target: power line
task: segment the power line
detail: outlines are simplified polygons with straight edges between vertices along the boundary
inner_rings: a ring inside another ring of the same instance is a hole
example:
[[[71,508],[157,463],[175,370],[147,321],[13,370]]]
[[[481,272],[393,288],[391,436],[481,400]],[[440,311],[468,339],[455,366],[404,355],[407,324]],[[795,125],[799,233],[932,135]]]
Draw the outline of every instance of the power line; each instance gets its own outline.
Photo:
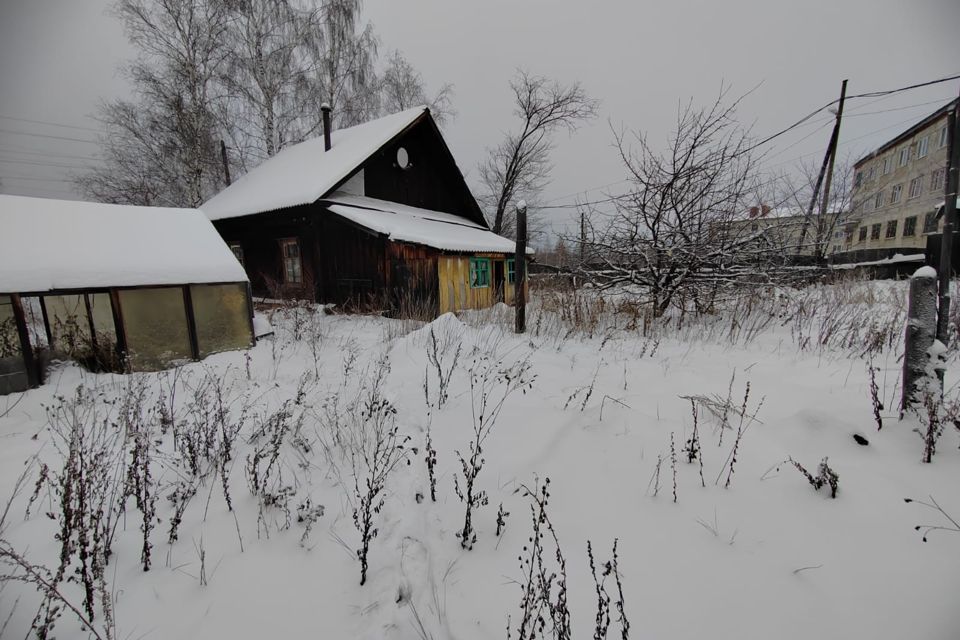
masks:
[[[0,128],[0,133],[4,133],[32,137],[36,137],[69,141],[80,142],[91,144],[99,144],[99,142],[94,140],[83,139],[64,136],[59,136],[47,134],[33,133],[13,130],[9,130]]]
[[[76,169],[82,170],[89,168],[80,165],[76,165],[53,163],[45,163],[20,160],[4,159],[0,157],[0,163],[32,166],[51,167],[57,168]]]
[[[29,176],[0,176],[0,180],[18,180],[37,181],[41,181],[63,183],[72,183],[72,180],[65,178],[37,177]]]
[[[72,129],[88,131],[99,133],[103,133],[103,131],[99,129],[59,123],[48,121],[28,119],[4,115],[0,114],[0,118],[10,120],[28,123]]]
[[[98,157],[44,152],[23,150],[21,149],[9,148],[0,146],[0,153],[13,154],[24,154],[47,157],[64,158],[99,161],[104,160]]]

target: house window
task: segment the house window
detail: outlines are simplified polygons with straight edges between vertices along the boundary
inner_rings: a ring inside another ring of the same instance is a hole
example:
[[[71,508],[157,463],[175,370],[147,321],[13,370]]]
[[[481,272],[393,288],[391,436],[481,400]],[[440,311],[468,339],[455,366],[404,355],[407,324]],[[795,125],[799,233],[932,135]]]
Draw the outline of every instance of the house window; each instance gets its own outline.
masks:
[[[891,155],[887,155],[884,159],[883,164],[883,174],[885,175],[890,173],[893,169],[894,161],[892,153]]]
[[[469,275],[471,288],[486,288],[490,286],[490,260],[485,258],[470,258],[470,270]]]
[[[945,126],[940,129],[939,134],[939,138],[938,147],[941,148],[945,147],[948,143],[948,130],[946,126]]]
[[[857,171],[855,175],[854,186],[854,188],[859,188],[861,185],[863,181],[863,172],[861,171]]]
[[[883,204],[883,191],[876,193],[874,200],[874,209],[882,208]]]
[[[862,242],[866,241],[867,235],[868,230],[866,226],[864,226],[859,228],[859,241]]]
[[[899,157],[899,166],[902,167],[907,165],[910,159],[911,154],[911,150],[909,145],[904,147],[900,150]]]
[[[890,201],[892,205],[899,202],[901,198],[902,190],[902,184],[892,186],[891,195]]]
[[[871,225],[871,239],[874,240],[880,239],[882,225],[879,223]]]
[[[929,136],[926,136],[918,141],[917,152],[917,157],[922,158],[926,156],[928,152]]]
[[[911,180],[909,188],[909,193],[908,198],[913,198],[917,197],[921,195],[922,189],[923,176],[918,176]]]
[[[890,220],[887,223],[885,238],[896,238],[897,232],[898,220]]]
[[[933,233],[937,232],[938,228],[938,221],[936,216],[936,212],[932,211],[925,214],[923,233]]]
[[[903,234],[903,238],[915,236],[916,230],[917,216],[907,217],[904,221]]]
[[[944,183],[945,172],[945,168],[940,168],[931,173],[931,178],[930,187],[931,191],[937,191],[943,189]]]
[[[244,264],[244,258],[242,246],[239,243],[229,244],[230,249],[242,266]]]
[[[300,247],[298,239],[294,238],[287,238],[280,241],[283,260],[284,276],[284,284],[302,284],[302,268]]]
[[[506,262],[507,278],[507,282],[511,284],[515,282],[516,277],[515,264],[515,259],[508,259]]]

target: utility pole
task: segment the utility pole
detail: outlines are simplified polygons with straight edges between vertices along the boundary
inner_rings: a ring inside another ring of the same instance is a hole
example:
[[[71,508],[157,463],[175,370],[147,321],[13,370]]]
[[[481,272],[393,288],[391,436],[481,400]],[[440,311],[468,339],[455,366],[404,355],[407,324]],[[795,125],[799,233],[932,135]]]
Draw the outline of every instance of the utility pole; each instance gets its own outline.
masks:
[[[800,255],[803,249],[810,219],[812,215],[823,183],[826,175],[827,183],[824,199],[821,205],[821,219],[818,223],[818,228],[822,228],[822,217],[827,205],[830,185],[832,177],[836,147],[838,140],[843,107],[845,99],[847,80],[842,81],[841,93],[833,131],[828,146],[814,189],[801,232],[800,240],[797,247],[797,255]]]
[[[527,217],[527,206],[525,201],[521,200],[516,207],[516,246],[514,262],[515,277],[514,282],[515,322],[515,333],[525,333],[525,301],[526,265]]]
[[[825,230],[825,223],[829,205],[829,200],[835,161],[836,151],[839,135],[845,99],[847,80],[842,81],[841,94],[837,111],[834,130],[831,140],[828,171],[825,178],[824,193],[821,203],[818,222],[817,243],[817,251],[819,251],[820,244],[823,240],[822,235]]]
[[[226,186],[231,186],[231,178],[225,142],[221,138],[220,143],[220,148]]]
[[[950,287],[952,272],[952,257],[953,229],[956,218],[956,203],[958,191],[958,174],[960,170],[960,118],[957,113],[960,109],[960,97],[948,115],[948,161],[945,185],[944,220],[941,241],[939,280],[939,297],[937,331],[937,339],[945,345],[948,341],[948,329],[951,298]]]
[[[586,217],[585,210],[581,207],[580,214],[580,236],[579,259],[580,267],[583,268],[585,261],[586,228]]]

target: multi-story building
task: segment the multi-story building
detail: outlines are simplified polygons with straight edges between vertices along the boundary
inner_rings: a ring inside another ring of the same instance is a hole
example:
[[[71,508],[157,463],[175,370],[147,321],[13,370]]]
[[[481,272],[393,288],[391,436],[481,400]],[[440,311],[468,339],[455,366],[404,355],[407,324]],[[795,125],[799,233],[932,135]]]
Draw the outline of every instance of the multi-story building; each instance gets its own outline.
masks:
[[[936,206],[943,201],[948,153],[947,113],[957,104],[955,99],[858,161],[854,167],[853,201],[851,223],[847,228],[848,235],[844,240],[844,257],[852,261],[886,258],[898,253],[921,253],[927,247],[927,235],[939,233],[941,225],[936,213]]]

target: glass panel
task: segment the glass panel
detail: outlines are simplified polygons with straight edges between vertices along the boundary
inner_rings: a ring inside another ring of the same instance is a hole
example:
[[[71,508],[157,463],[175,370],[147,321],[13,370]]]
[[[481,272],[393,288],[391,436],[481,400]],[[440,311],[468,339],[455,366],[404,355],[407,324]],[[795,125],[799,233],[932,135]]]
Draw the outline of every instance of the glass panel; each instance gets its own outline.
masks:
[[[182,289],[178,287],[120,290],[119,295],[130,362],[134,370],[158,370],[182,360],[191,360],[192,356]]]
[[[10,296],[0,296],[0,358],[17,357],[21,355],[20,341]]]
[[[44,297],[54,349],[73,357],[85,350],[90,343],[90,330],[83,295],[51,295]]]
[[[248,317],[248,308],[246,292],[246,285],[237,283],[222,285],[191,285],[191,292],[199,349],[201,357],[223,351],[249,348],[252,342]]]

